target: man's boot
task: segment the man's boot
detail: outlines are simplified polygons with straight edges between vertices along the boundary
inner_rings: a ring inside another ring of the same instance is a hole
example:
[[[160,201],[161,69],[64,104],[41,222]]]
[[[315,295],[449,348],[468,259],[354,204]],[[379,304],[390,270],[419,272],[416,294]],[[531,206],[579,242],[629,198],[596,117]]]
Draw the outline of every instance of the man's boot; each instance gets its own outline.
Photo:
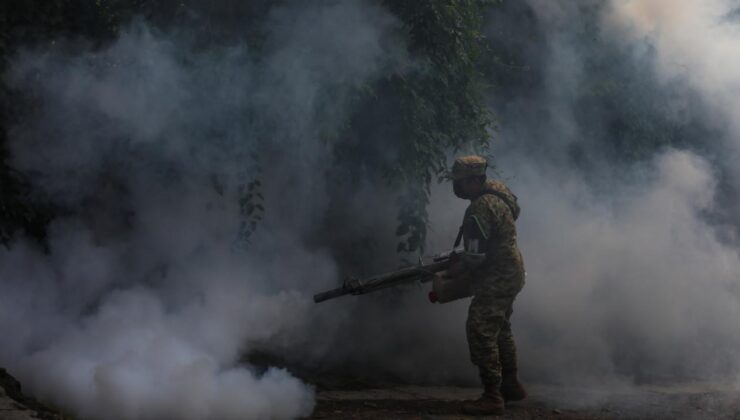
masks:
[[[501,386],[501,395],[506,402],[519,401],[524,399],[527,397],[527,393],[525,389],[518,379],[516,370],[512,372],[508,372],[503,375]]]
[[[504,413],[504,400],[497,386],[486,386],[483,395],[477,400],[464,402],[462,409],[463,413],[469,415],[500,415]]]

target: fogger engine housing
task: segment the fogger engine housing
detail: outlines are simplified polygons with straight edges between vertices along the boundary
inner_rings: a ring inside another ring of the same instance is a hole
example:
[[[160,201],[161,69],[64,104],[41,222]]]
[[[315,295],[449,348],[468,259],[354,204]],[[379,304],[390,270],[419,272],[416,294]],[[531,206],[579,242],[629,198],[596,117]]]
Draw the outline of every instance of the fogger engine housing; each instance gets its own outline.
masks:
[[[432,282],[432,290],[429,294],[429,300],[433,303],[446,303],[472,296],[471,281],[469,276],[461,276],[451,277],[447,276],[447,272],[443,271],[436,275]]]

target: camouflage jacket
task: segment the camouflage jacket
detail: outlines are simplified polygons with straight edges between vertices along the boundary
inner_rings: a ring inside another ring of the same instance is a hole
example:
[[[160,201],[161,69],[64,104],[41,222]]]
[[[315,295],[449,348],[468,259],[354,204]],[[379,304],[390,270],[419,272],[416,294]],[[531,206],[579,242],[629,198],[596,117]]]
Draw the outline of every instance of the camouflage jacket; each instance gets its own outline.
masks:
[[[502,292],[518,292],[523,284],[524,270],[523,260],[517,245],[517,238],[515,221],[519,214],[519,207],[517,203],[517,197],[503,183],[493,180],[488,180],[483,194],[472,200],[465,213],[463,224],[463,236],[465,247],[465,258],[468,262],[473,279],[474,289],[477,283],[482,284],[498,283],[497,288],[503,288]]]

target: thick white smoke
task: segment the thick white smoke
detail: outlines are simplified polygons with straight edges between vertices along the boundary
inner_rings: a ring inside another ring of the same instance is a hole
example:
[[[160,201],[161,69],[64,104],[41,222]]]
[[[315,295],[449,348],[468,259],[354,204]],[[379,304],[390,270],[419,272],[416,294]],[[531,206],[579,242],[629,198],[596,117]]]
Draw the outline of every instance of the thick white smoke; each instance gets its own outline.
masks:
[[[677,78],[686,81],[699,90],[709,102],[717,107],[714,111],[726,113],[733,117],[730,122],[735,130],[740,129],[737,125],[738,117],[737,97],[740,92],[740,45],[737,41],[740,35],[737,19],[737,2],[725,0],[693,1],[643,0],[637,1],[612,1],[612,9],[606,20],[607,24],[614,25],[612,29],[622,31],[627,42],[647,42],[655,47],[658,71],[666,81]]]
[[[711,217],[719,207],[720,179],[733,184],[736,173],[728,164],[735,149],[720,138],[689,139],[700,150],[709,150],[709,157],[700,157],[695,152],[659,149],[652,158],[627,164],[607,160],[595,153],[588,165],[578,165],[570,156],[573,145],[594,144],[608,147],[607,124],[600,133],[585,129],[578,113],[593,112],[575,100],[583,89],[591,89],[594,82],[585,63],[597,54],[578,42],[581,9],[571,2],[531,2],[547,41],[543,92],[514,104],[501,106],[506,119],[501,131],[504,145],[497,147],[497,163],[520,198],[523,210],[518,226],[529,281],[515,307],[514,331],[519,339],[522,370],[533,378],[570,384],[609,382],[637,382],[693,379],[734,381],[740,371],[740,328],[736,322],[740,308],[738,249]],[[735,93],[740,81],[735,67],[740,36],[735,25],[721,18],[731,11],[727,2],[615,1],[598,16],[601,29],[592,34],[633,52],[653,49],[658,60],[642,60],[645,56],[635,56],[628,70],[639,69],[644,74],[657,74],[666,93],[681,86],[671,107],[677,118],[690,118],[686,92],[692,90],[719,115],[709,122],[723,136],[737,138]],[[612,164],[618,168],[613,179],[594,181],[586,167],[607,168]],[[626,108],[646,99],[638,96],[624,98]],[[646,68],[649,63],[658,63],[658,68]],[[584,2],[585,10],[595,5]]]
[[[734,163],[740,155],[740,71],[740,26],[738,22],[738,3],[730,0],[684,1],[645,0],[640,1],[611,2],[611,10],[605,21],[606,26],[617,32],[624,34],[624,42],[649,44],[654,47],[656,57],[655,68],[665,84],[679,80],[695,89],[710,108],[725,135],[721,138],[707,138],[701,140],[707,144],[721,149],[720,158],[732,178],[727,181],[737,192],[737,181],[740,175]],[[730,209],[735,220],[740,211],[740,207],[736,204]]]
[[[25,52],[12,61],[7,79],[14,88],[25,90],[40,105],[9,133],[14,166],[28,173],[37,189],[63,207],[49,229],[49,252],[20,240],[0,253],[0,364],[15,374],[33,394],[85,418],[155,419],[168,418],[197,419],[294,418],[311,413],[314,391],[282,369],[262,371],[239,362],[250,349],[272,345],[288,347],[307,322],[310,297],[302,292],[335,285],[335,265],[323,250],[310,250],[300,235],[326,208],[321,180],[296,174],[319,172],[320,165],[331,158],[331,149],[320,141],[320,133],[343,123],[356,90],[407,65],[403,43],[391,40],[399,23],[379,6],[362,0],[304,7],[299,1],[273,10],[266,25],[269,53],[256,56],[243,44],[200,51],[183,37],[155,31],[136,23],[109,47],[96,51],[63,44],[64,51]],[[261,190],[270,206],[261,228],[271,233],[252,253],[243,253],[238,243],[240,189],[256,175],[260,166],[270,185]],[[262,146],[270,161],[255,163],[248,155]]]
[[[265,26],[271,29],[260,61],[242,44],[203,52],[174,36],[135,25],[103,51],[27,52],[14,60],[7,81],[41,99],[35,113],[9,133],[14,162],[54,201],[77,211],[55,220],[50,229],[48,253],[22,241],[0,254],[0,365],[10,368],[33,393],[87,418],[293,418],[311,412],[312,390],[281,369],[260,370],[238,362],[250,349],[268,349],[309,365],[361,367],[363,374],[382,369],[408,381],[476,384],[476,373],[468,359],[464,330],[467,302],[430,306],[421,288],[402,295],[354,298],[313,306],[309,294],[337,285],[337,268],[326,250],[314,248],[307,237],[330,206],[321,173],[334,156],[320,134],[335,131],[352,111],[353,95],[364,85],[410,68],[403,44],[393,39],[399,23],[372,2],[355,1],[307,6],[295,2],[274,10]],[[720,240],[708,214],[715,210],[719,179],[715,161],[673,148],[623,169],[638,175],[606,183],[608,191],[598,190],[568,158],[571,145],[597,141],[580,130],[574,98],[584,80],[583,53],[568,35],[577,4],[532,0],[548,42],[542,62],[546,78],[541,93],[503,106],[501,129],[493,143],[498,168],[521,200],[520,239],[528,272],[528,283],[515,306],[514,329],[519,343],[522,373],[525,378],[566,383],[734,378],[738,372],[738,249]],[[651,42],[661,58],[659,71],[669,79],[683,78],[726,115],[731,127],[738,73],[712,64],[734,49],[735,27],[717,19],[724,2],[618,2],[602,23],[622,42]],[[239,187],[254,175],[262,167],[267,212],[249,254],[235,246]],[[453,197],[449,185],[433,187],[429,251],[450,248],[466,203]],[[367,186],[356,203],[354,225],[387,227],[391,247],[395,211],[381,187]],[[257,163],[247,156],[259,147],[269,159]],[[691,42],[681,40],[686,23],[693,29]],[[397,262],[389,246],[387,266]],[[676,5],[679,14],[663,12]]]
[[[703,215],[713,206],[715,187],[714,173],[707,162],[689,152],[670,151],[657,157],[651,164],[651,177],[641,185],[615,185],[606,198],[595,195],[582,180],[562,171],[520,166],[517,171],[522,203],[529,210],[520,221],[520,238],[526,256],[529,284],[520,301],[517,322],[524,366],[552,380],[567,382],[612,378],[638,382],[661,380],[729,378],[738,373],[739,329],[735,321],[740,311],[737,278],[740,267],[737,250],[722,243]]]

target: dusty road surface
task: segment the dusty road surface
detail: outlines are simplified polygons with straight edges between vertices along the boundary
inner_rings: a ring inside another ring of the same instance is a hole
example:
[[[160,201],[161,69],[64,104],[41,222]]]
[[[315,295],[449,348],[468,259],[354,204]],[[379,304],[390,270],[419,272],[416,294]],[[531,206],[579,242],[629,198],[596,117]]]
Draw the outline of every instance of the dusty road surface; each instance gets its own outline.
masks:
[[[626,387],[613,387],[601,390],[589,389],[567,389],[551,386],[529,386],[531,395],[527,400],[509,405],[505,415],[493,418],[516,419],[685,419],[740,419],[740,395],[726,387],[702,384]],[[325,390],[317,392],[317,404],[312,419],[410,419],[447,420],[472,418],[460,414],[461,400],[477,398],[479,389],[444,387],[425,387],[405,386],[393,388],[358,390]]]

